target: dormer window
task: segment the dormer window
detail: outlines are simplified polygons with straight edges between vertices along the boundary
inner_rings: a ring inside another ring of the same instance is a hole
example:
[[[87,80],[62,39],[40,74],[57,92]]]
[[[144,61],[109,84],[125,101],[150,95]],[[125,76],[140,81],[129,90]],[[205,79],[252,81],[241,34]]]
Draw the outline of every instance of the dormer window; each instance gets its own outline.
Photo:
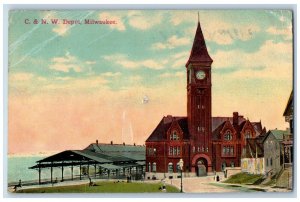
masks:
[[[176,131],[173,131],[171,135],[170,136],[170,140],[179,140],[179,136]]]
[[[247,131],[245,137],[245,139],[247,139],[251,137],[251,135],[250,131]]]
[[[230,130],[226,131],[226,132],[224,136],[224,140],[225,140],[229,141],[233,139],[233,138],[232,134]]]

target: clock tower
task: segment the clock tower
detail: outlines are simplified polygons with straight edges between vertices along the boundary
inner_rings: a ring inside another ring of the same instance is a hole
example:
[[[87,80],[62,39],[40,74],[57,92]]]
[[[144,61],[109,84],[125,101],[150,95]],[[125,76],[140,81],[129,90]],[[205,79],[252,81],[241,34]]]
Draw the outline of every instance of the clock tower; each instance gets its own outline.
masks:
[[[206,171],[211,171],[212,148],[212,144],[211,139],[212,133],[211,100],[211,65],[213,61],[209,55],[207,49],[204,38],[199,21],[198,22],[197,28],[190,56],[186,64],[187,78],[187,110],[188,128],[190,136],[191,152],[191,160],[193,165],[196,170],[198,165],[201,160],[201,163],[206,165]]]

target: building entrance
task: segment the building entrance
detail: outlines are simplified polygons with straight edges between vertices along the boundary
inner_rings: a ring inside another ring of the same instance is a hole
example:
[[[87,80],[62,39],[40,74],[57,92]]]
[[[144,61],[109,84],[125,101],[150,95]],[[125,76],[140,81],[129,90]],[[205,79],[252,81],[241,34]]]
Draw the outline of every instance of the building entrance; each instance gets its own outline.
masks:
[[[196,168],[197,176],[206,176],[207,174],[207,164],[205,159],[200,159],[199,161],[198,159],[197,166],[197,170]]]

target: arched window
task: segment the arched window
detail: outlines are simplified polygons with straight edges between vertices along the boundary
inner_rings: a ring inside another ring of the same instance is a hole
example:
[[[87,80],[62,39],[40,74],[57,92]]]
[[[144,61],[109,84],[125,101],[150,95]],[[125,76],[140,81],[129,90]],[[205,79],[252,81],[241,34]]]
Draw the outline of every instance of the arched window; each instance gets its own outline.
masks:
[[[180,172],[180,166],[179,161],[176,166],[176,172]]]
[[[273,165],[272,158],[270,160],[270,166],[272,166]]]
[[[152,165],[152,172],[156,172],[156,164],[155,161]]]
[[[223,162],[221,166],[222,166],[222,171],[224,171],[226,167],[226,162]]]
[[[247,139],[251,137],[251,134],[249,130],[247,131],[246,132],[245,139]]]
[[[172,156],[173,154],[173,147],[171,145],[169,148],[169,155]]]
[[[228,141],[233,139],[232,135],[230,130],[227,130],[225,136],[224,134],[224,139]]]
[[[226,147],[223,147],[223,154],[226,154]]]
[[[148,166],[148,172],[151,172],[151,163],[149,161]]]
[[[173,173],[173,163],[170,162],[168,165],[168,171],[169,173]]]

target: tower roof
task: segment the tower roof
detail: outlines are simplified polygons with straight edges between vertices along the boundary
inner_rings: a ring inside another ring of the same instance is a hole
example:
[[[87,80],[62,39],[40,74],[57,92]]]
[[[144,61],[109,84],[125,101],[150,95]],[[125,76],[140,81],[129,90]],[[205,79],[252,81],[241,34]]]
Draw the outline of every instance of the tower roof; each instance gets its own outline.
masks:
[[[198,24],[192,48],[190,56],[186,64],[187,67],[191,62],[213,62],[213,61],[209,55],[207,49],[204,37],[201,28],[200,23],[198,20]]]

